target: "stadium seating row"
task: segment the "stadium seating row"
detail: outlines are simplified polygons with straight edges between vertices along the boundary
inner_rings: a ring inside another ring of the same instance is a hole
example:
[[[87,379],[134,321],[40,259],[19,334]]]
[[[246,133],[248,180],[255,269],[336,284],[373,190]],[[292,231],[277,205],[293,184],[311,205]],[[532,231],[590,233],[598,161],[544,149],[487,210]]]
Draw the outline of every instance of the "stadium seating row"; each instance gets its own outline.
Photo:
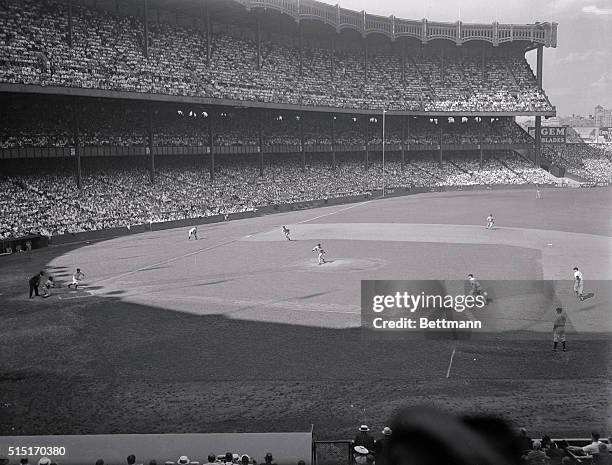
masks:
[[[444,54],[412,52],[402,56],[389,45],[389,50],[375,49],[368,53],[367,64],[363,49],[324,48],[313,43],[304,47],[302,67],[299,60],[300,53],[291,40],[263,39],[259,55],[257,44],[250,36],[228,24],[214,23],[209,45],[206,35],[199,29],[161,22],[151,22],[145,58],[143,29],[140,17],[123,15],[74,5],[72,47],[67,38],[68,19],[66,3],[59,0],[4,2],[0,8],[0,82],[204,97],[245,101],[357,109],[419,110],[434,111],[550,111],[552,107],[543,91],[539,89],[532,71],[520,51],[509,51],[481,59],[458,52]],[[207,53],[210,44],[211,62]]]
[[[121,163],[112,159],[112,167],[96,167],[84,173],[82,190],[76,190],[71,171],[38,169],[37,174],[23,174],[0,178],[0,210],[4,212],[0,225],[0,238],[19,237],[31,234],[53,235],[230,213],[252,210],[259,206],[281,204],[365,194],[382,187],[382,164],[378,159],[366,170],[361,156],[337,156],[337,167],[333,169],[327,156],[310,156],[304,173],[296,157],[274,157],[266,162],[264,177],[260,177],[256,161],[247,157],[230,156],[217,161],[215,180],[210,182],[207,171],[193,162],[158,159],[156,183],[150,184],[148,170],[134,166],[132,159]],[[482,170],[474,157],[456,155],[448,157],[441,166],[431,155],[414,155],[402,170],[399,159],[388,159],[385,165],[385,183],[387,188],[402,187],[427,187],[484,184],[552,184],[556,179],[542,169],[534,168],[530,162],[515,153],[496,153],[485,159]]]

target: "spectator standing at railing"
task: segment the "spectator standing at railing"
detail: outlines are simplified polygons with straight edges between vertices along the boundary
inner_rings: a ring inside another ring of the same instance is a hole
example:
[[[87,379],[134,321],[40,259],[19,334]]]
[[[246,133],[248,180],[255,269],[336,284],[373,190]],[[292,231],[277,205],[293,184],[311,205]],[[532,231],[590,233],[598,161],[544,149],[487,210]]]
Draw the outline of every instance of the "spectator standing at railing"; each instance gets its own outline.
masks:
[[[592,461],[593,465],[612,465],[612,454],[608,450],[608,446],[604,443],[600,443],[598,447],[599,449],[597,453],[592,455]]]
[[[582,447],[582,450],[587,454],[591,455],[595,454],[599,452],[599,445],[603,444],[600,440],[600,434],[594,430],[591,434],[591,436],[592,442],[586,446]]]
[[[549,463],[550,459],[542,449],[541,441],[537,440],[533,442],[533,449],[525,456],[525,461],[527,465],[545,465]]]
[[[359,430],[352,443],[352,447],[359,446],[363,446],[371,452],[375,450],[375,441],[373,437],[370,433],[370,429],[366,424],[359,426]]]

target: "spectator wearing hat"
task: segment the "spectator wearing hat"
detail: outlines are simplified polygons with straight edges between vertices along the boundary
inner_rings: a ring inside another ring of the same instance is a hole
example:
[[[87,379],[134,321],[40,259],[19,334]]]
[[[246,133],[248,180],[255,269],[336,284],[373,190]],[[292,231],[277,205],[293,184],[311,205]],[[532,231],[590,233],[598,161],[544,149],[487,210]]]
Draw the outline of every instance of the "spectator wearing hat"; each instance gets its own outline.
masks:
[[[51,459],[47,457],[41,457],[38,462],[38,465],[51,465]]]
[[[207,464],[205,465],[218,465],[217,458],[216,460],[216,455],[211,453],[211,454],[208,455],[207,460]]]
[[[233,453],[231,452],[226,452],[224,461],[225,461],[226,464],[231,464],[233,461]]]
[[[531,437],[529,437],[525,428],[520,428],[519,434],[518,441],[521,451],[522,451],[526,452],[531,450],[533,445]]]
[[[550,459],[542,449],[541,441],[537,440],[533,442],[533,449],[526,455],[525,460],[528,465],[545,465],[549,463]]]
[[[391,427],[385,426],[382,431],[382,438],[376,442],[376,450],[375,448],[376,456],[376,462],[380,465],[387,465],[389,462],[389,443],[391,436],[392,432]]]
[[[186,456],[180,456],[176,463],[179,465],[189,465],[190,463],[190,461],[188,457]]]
[[[593,465],[612,465],[612,454],[608,451],[608,447],[605,443],[601,442],[598,447],[599,449],[597,453],[593,455]]]
[[[359,430],[353,441],[352,447],[361,446],[365,447],[369,451],[375,451],[375,441],[373,437],[369,432],[370,430],[367,425],[364,424],[359,427]]]
[[[267,452],[264,459],[266,465],[276,465],[276,463],[274,461],[273,456],[271,452]]]
[[[603,443],[600,440],[600,435],[598,432],[594,431],[591,434],[592,443],[588,445],[581,448],[585,453],[589,455],[593,455],[599,452],[599,445]]]

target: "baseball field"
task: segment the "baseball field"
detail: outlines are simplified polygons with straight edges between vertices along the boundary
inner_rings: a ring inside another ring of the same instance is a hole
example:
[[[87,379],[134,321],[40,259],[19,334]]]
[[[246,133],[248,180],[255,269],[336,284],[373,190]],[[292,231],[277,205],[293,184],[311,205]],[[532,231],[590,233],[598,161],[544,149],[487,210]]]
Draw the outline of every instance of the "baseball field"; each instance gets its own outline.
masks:
[[[199,226],[199,240],[188,240],[186,229],[152,231],[95,242],[55,246],[0,258],[0,435],[250,431],[255,432],[303,430],[313,424],[318,439],[343,439],[351,436],[362,421],[379,431],[398,406],[427,404],[458,412],[485,412],[502,415],[518,426],[528,426],[531,436],[583,437],[592,429],[612,432],[612,292],[609,284],[612,277],[612,205],[610,188],[550,189],[539,200],[532,189],[490,190],[422,194],[313,209]],[[360,326],[361,280],[464,280],[468,272],[477,275],[492,296],[492,330],[482,337],[462,338],[446,332],[433,337],[417,332],[401,338],[378,338]],[[59,283],[50,298],[28,299],[28,278],[44,268]],[[552,352],[552,327],[556,306],[563,306],[568,316],[568,352]],[[586,299],[580,302],[572,293],[572,268],[576,265],[584,273]],[[87,275],[82,289],[66,288],[77,266]],[[319,266],[312,248],[321,242],[328,262]],[[489,212],[496,216],[495,229],[487,230],[483,225]],[[291,231],[291,241],[286,240],[280,229],[285,224]]]

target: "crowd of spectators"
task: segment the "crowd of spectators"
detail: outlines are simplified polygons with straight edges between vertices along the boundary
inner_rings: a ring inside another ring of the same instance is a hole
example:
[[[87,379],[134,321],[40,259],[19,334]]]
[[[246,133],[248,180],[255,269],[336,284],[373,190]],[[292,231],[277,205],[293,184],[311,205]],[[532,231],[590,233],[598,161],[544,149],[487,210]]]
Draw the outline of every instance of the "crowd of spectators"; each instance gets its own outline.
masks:
[[[519,439],[521,442],[523,451],[522,460],[525,465],[552,465],[556,464],[569,465],[584,463],[596,465],[612,465],[612,435],[608,438],[607,442],[602,441],[599,433],[595,431],[591,433],[591,442],[583,446],[576,446],[570,445],[566,440],[552,440],[549,435],[545,435],[540,439],[531,439],[523,427],[520,432]]]
[[[345,115],[321,113],[299,113],[295,112],[246,110],[222,107],[214,107],[206,109],[172,104],[156,104],[152,110],[153,145],[161,147],[200,147],[209,145],[209,127],[211,123],[215,146],[223,147],[250,146],[254,153],[259,145],[259,131],[261,123],[263,145],[267,147],[281,146],[292,147],[297,153],[301,142],[300,129],[303,133],[305,146],[332,146],[332,121],[333,123],[333,142],[336,147],[363,148],[367,140],[369,146],[379,146],[382,142],[382,116]],[[509,117],[433,117],[416,117],[386,116],[385,144],[398,147],[402,141],[402,124],[404,124],[405,143],[414,146],[455,145],[530,144],[534,140]],[[30,147],[73,147],[72,107],[60,98],[15,97],[0,98],[3,110],[0,114],[0,149]],[[79,144],[86,147],[142,147],[148,143],[147,110],[142,103],[93,100],[82,100],[77,107],[79,122]]]
[[[116,160],[84,170],[81,190],[76,189],[72,171],[59,167],[48,172],[43,169],[29,174],[18,173],[0,178],[0,239],[37,234],[48,236],[166,221],[252,211],[261,206],[274,205],[366,194],[382,188],[382,161],[379,156],[370,160],[370,165],[366,168],[363,155],[337,154],[335,168],[329,154],[309,154],[304,172],[298,156],[266,156],[264,176],[260,177],[256,156],[228,155],[217,160],[214,181],[210,180],[206,169],[194,159],[175,160],[170,157],[158,157],[156,183],[150,183],[149,173],[142,162],[132,159],[121,161]],[[387,188],[404,188],[454,186],[482,184],[554,184],[554,178],[543,170],[530,167],[530,162],[516,155],[504,153],[487,156],[481,168],[477,158],[469,158],[464,155],[449,153],[441,164],[434,155],[424,153],[410,155],[403,168],[397,154],[388,157],[385,164],[385,184]]]
[[[128,455],[125,462],[129,465],[201,465],[256,465],[259,463],[262,465],[276,465],[272,452],[267,452],[262,461],[258,462],[255,458],[245,454],[241,454],[230,452],[223,454],[208,454],[207,458],[202,460],[196,460],[185,455],[180,456],[176,460],[164,461],[158,461],[155,459],[151,459],[143,461],[139,459],[133,454]],[[14,464],[25,465],[59,465],[58,462],[54,461],[47,457],[43,457],[36,461],[32,462],[26,457],[20,459]],[[95,461],[95,465],[106,465],[105,459],[100,458]],[[11,465],[10,461],[6,459],[0,458],[0,465]],[[296,465],[305,465],[305,460],[299,460]]]
[[[303,49],[303,61],[300,67],[299,50],[288,40],[262,38],[259,56],[254,36],[229,24],[215,23],[207,45],[207,34],[200,28],[150,20],[148,38],[144,38],[142,18],[74,4],[72,46],[68,38],[68,16],[66,2],[59,0],[23,0],[19,2],[4,2],[0,8],[0,82],[112,90],[276,103],[295,104],[345,108],[436,111],[445,110],[480,111],[539,111],[552,109],[547,97],[538,87],[532,71],[522,55],[490,56],[483,59],[466,56],[459,52],[442,54],[433,49],[427,54],[407,52],[403,60],[397,51],[377,49],[368,54],[367,66],[363,48],[324,48],[308,42]],[[148,53],[145,58],[145,39]]]

